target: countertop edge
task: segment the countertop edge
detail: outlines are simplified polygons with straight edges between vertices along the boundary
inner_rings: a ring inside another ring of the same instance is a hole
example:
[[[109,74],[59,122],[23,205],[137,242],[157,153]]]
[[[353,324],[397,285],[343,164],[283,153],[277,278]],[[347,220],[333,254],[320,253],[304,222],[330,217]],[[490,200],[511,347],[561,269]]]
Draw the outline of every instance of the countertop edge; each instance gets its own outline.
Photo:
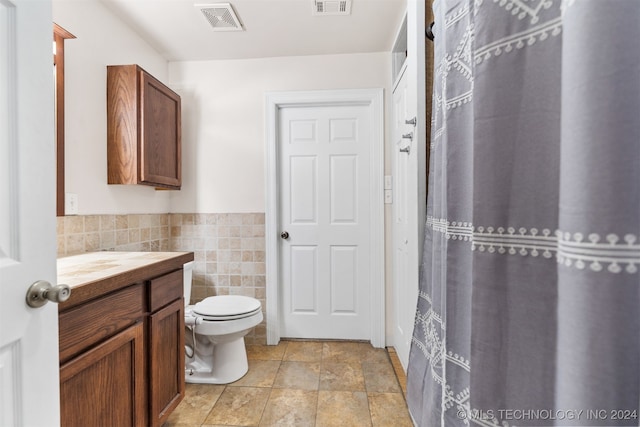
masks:
[[[62,312],[91,300],[136,283],[139,283],[162,275],[183,267],[183,264],[194,260],[194,252],[188,252],[186,253],[176,253],[176,256],[168,259],[161,260],[108,277],[84,283],[73,287],[70,298],[66,301],[58,305],[58,311]]]

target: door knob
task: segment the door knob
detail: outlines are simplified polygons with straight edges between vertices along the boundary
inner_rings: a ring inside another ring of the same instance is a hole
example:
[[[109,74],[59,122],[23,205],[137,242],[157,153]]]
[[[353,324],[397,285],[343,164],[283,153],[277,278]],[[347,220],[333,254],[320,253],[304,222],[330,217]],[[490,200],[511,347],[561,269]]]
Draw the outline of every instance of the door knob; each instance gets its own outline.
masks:
[[[61,284],[54,287],[49,282],[40,280],[32,284],[28,290],[26,297],[26,301],[29,306],[35,308],[41,307],[49,301],[58,303],[66,301],[70,297],[71,289],[67,284]]]
[[[285,240],[289,238],[289,233],[287,231],[283,231],[282,233],[281,231],[280,237]]]

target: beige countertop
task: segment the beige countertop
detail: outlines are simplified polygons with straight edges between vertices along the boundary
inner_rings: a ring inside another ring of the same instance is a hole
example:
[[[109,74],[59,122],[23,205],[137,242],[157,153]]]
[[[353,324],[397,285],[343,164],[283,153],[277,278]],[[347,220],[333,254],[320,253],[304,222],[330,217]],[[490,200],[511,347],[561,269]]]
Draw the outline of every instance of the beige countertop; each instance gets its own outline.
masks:
[[[190,252],[121,252],[103,251],[80,254],[57,259],[58,278],[58,284],[68,284],[72,289],[70,300],[60,305],[60,309],[65,309],[100,295],[140,281],[147,280],[176,269],[181,268],[183,264],[194,259],[194,254]]]

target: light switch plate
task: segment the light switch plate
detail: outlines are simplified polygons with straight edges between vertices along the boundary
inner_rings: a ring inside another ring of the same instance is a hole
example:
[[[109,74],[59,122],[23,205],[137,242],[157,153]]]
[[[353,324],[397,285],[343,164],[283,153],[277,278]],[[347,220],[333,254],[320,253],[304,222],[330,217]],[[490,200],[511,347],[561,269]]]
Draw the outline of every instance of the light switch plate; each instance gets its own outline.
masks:
[[[387,204],[392,204],[393,202],[392,190],[385,190],[384,193],[384,203]]]
[[[390,175],[385,175],[384,180],[384,189],[386,190],[390,190],[393,188],[392,185],[392,176]]]

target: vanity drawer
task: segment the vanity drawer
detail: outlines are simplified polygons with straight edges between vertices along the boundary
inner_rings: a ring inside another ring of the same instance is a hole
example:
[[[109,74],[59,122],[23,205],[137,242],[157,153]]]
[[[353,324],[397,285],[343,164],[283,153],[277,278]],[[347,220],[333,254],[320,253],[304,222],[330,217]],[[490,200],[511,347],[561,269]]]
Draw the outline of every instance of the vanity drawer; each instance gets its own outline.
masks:
[[[183,270],[180,269],[156,278],[149,281],[149,311],[154,312],[173,301],[182,297],[184,293],[183,284]]]
[[[125,329],[143,318],[145,314],[145,289],[143,284],[135,284],[133,285],[109,294],[63,312],[59,313],[59,341],[60,363],[64,363],[76,355]]]

